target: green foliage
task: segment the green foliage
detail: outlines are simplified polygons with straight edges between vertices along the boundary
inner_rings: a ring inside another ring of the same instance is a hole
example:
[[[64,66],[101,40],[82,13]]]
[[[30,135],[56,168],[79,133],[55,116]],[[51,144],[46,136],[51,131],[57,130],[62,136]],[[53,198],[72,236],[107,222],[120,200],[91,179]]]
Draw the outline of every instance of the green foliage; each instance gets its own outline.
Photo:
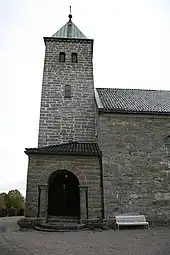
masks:
[[[2,206],[6,206],[2,208],[8,208],[6,209],[13,208],[19,209],[24,208],[24,198],[20,192],[16,189],[14,190],[12,190],[7,193],[9,194],[3,193],[1,193],[0,196],[0,209],[2,209],[1,205]]]
[[[4,200],[4,197],[1,193],[0,196],[0,209],[2,209],[6,208]]]
[[[8,208],[7,213],[8,216],[17,216],[18,210],[16,208],[10,207],[12,208]]]
[[[7,208],[8,202],[8,194],[4,193],[1,193],[0,196],[4,197],[3,198],[5,207],[3,208]]]
[[[9,207],[18,208],[16,209],[24,208],[24,198],[21,194],[17,189],[13,190],[12,190],[8,192],[8,202],[9,206],[8,209]]]

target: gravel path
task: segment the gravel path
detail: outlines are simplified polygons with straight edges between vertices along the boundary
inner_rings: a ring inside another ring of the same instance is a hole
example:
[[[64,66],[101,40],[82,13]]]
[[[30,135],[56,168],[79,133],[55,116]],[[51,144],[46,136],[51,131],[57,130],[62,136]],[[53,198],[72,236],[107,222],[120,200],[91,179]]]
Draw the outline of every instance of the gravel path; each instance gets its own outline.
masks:
[[[16,224],[18,217],[11,218],[0,218],[0,255],[35,255],[39,254],[44,255],[90,255],[151,255],[170,255],[170,228],[154,228],[149,231],[146,229],[129,229],[117,231],[112,230],[102,231],[91,231],[69,232],[62,233],[56,232],[46,233],[48,232],[28,231],[24,232],[19,230]]]

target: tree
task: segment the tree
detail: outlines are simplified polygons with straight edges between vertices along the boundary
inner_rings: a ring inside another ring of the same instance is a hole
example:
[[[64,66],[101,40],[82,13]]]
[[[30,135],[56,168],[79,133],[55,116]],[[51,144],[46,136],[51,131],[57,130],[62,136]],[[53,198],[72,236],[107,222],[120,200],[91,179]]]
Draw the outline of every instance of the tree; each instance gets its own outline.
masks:
[[[4,198],[3,194],[0,194],[0,210],[6,208],[4,200]]]
[[[7,197],[8,195],[8,199],[6,199],[6,207],[9,208],[15,208],[17,209],[24,208],[24,198],[20,192],[16,189],[14,190],[9,191]]]
[[[4,193],[0,193],[0,217],[5,216],[11,216],[20,215],[20,216],[24,215],[24,198],[20,192],[16,189],[8,192],[8,194]],[[5,208],[5,212],[4,210]]]

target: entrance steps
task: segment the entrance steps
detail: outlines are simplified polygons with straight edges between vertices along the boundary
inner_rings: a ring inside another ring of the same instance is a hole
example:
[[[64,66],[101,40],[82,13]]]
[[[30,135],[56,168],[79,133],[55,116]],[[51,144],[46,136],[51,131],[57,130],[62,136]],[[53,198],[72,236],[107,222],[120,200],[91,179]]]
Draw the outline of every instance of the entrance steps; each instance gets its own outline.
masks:
[[[87,230],[87,227],[86,229],[85,224],[80,223],[78,218],[60,217],[48,217],[47,222],[39,225],[40,226],[35,226],[36,231],[37,230],[51,232],[65,232],[74,231],[83,230]]]
[[[53,216],[49,216],[47,220],[47,222],[53,224],[54,222],[54,225],[57,221],[57,223],[61,222],[60,223],[62,222],[69,223],[78,223],[79,222],[79,218],[77,217],[63,217]]]

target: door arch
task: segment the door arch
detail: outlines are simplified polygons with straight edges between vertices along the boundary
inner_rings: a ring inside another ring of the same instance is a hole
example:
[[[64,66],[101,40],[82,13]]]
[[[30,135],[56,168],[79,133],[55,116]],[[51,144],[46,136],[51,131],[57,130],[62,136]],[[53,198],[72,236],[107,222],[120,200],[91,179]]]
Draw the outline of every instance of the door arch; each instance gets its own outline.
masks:
[[[76,217],[80,217],[80,202],[79,183],[78,178],[71,172],[67,170],[58,170],[51,175],[49,179],[48,190],[48,215],[51,216],[63,216]]]

